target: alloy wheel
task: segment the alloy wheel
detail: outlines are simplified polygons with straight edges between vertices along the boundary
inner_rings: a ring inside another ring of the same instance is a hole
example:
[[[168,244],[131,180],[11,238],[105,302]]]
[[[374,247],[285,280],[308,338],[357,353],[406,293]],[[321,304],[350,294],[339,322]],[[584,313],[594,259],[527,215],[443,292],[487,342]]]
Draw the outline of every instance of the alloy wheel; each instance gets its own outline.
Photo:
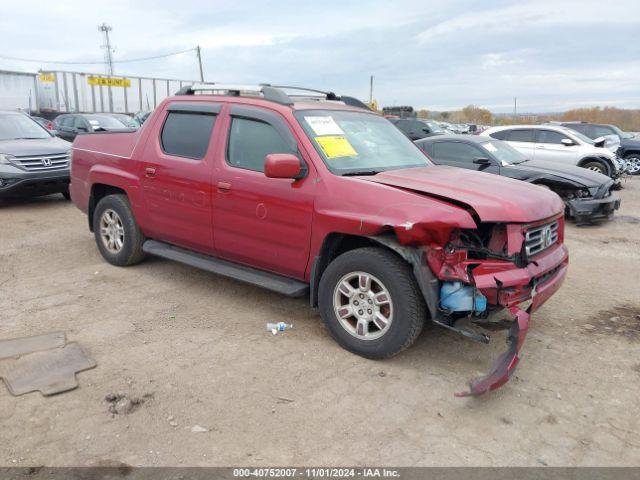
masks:
[[[335,287],[333,305],[335,314],[340,324],[348,333],[361,340],[375,340],[387,333],[393,320],[393,305],[390,293],[383,283],[376,277],[368,273],[359,271],[349,273],[343,276]]]
[[[100,221],[100,237],[106,249],[111,253],[116,254],[120,252],[124,245],[124,229],[122,221],[119,215],[113,209],[108,209],[103,212]]]

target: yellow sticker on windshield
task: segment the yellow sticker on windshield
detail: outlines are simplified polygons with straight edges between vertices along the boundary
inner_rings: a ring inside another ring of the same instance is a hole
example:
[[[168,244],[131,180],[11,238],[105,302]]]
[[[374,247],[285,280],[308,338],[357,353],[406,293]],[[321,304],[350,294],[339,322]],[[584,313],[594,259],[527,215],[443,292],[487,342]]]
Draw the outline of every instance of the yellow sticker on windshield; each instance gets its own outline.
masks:
[[[329,136],[315,137],[315,141],[319,144],[326,156],[326,157],[330,159],[344,157],[352,157],[358,155],[356,151],[345,136],[334,136]]]

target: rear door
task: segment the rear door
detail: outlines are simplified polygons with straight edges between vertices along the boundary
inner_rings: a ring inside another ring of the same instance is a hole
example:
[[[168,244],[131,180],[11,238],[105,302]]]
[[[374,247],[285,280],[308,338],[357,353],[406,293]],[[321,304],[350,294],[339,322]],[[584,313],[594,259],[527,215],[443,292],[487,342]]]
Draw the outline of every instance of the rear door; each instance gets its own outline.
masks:
[[[552,130],[541,129],[536,131],[537,135],[535,147],[536,151],[535,160],[545,160],[570,164],[577,164],[578,152],[580,146],[575,144],[569,137],[559,132]],[[571,145],[566,145],[561,142],[566,139],[574,143]]]
[[[214,252],[212,222],[212,173],[215,150],[217,117],[220,111],[220,104],[197,102],[173,102],[163,111],[164,118],[159,120],[147,140],[140,171],[141,184],[148,220],[146,227],[151,237],[193,250],[210,254]]]
[[[215,184],[213,212],[216,251],[221,257],[258,268],[297,278],[303,278],[309,256],[316,173],[311,161],[302,154],[296,138],[285,119],[278,112],[258,107],[233,104],[224,120],[226,133],[226,149],[224,157],[217,161],[215,171]],[[306,177],[300,180],[268,178],[263,173],[265,156],[272,153],[293,153],[306,163],[308,171]]]
[[[518,128],[508,130],[503,139],[523,154],[530,160],[537,159],[535,145],[535,129]]]

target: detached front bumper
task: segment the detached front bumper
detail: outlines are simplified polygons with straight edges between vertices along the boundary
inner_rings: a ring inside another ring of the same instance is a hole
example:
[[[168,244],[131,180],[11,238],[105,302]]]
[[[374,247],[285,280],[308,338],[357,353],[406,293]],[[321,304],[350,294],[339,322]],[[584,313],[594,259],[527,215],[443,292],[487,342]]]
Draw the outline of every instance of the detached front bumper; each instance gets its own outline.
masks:
[[[604,198],[598,199],[579,199],[567,200],[565,203],[569,210],[569,214],[578,224],[583,223],[588,223],[605,220],[609,219],[620,206],[622,200],[616,195],[612,194]]]
[[[555,249],[543,258],[532,262],[525,268],[474,276],[476,285],[487,298],[493,297],[497,304],[504,306],[513,317],[513,322],[509,330],[507,341],[508,348],[494,362],[488,374],[470,381],[468,390],[456,393],[456,397],[477,396],[499,388],[507,382],[519,363],[519,354],[527,334],[532,313],[542,306],[561,286],[565,278],[568,267],[568,254],[565,245],[558,245]]]

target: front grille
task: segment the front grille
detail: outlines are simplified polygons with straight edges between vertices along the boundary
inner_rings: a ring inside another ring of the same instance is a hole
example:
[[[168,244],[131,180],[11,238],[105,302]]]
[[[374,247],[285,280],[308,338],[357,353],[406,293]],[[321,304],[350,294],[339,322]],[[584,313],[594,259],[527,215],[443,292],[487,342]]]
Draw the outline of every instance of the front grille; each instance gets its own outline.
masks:
[[[558,221],[554,221],[554,222],[527,230],[525,234],[525,248],[527,256],[531,256],[541,252],[557,242],[558,238]]]
[[[60,154],[17,157],[15,157],[11,160],[14,165],[28,171],[45,171],[65,169],[69,167],[69,157],[67,153]]]

